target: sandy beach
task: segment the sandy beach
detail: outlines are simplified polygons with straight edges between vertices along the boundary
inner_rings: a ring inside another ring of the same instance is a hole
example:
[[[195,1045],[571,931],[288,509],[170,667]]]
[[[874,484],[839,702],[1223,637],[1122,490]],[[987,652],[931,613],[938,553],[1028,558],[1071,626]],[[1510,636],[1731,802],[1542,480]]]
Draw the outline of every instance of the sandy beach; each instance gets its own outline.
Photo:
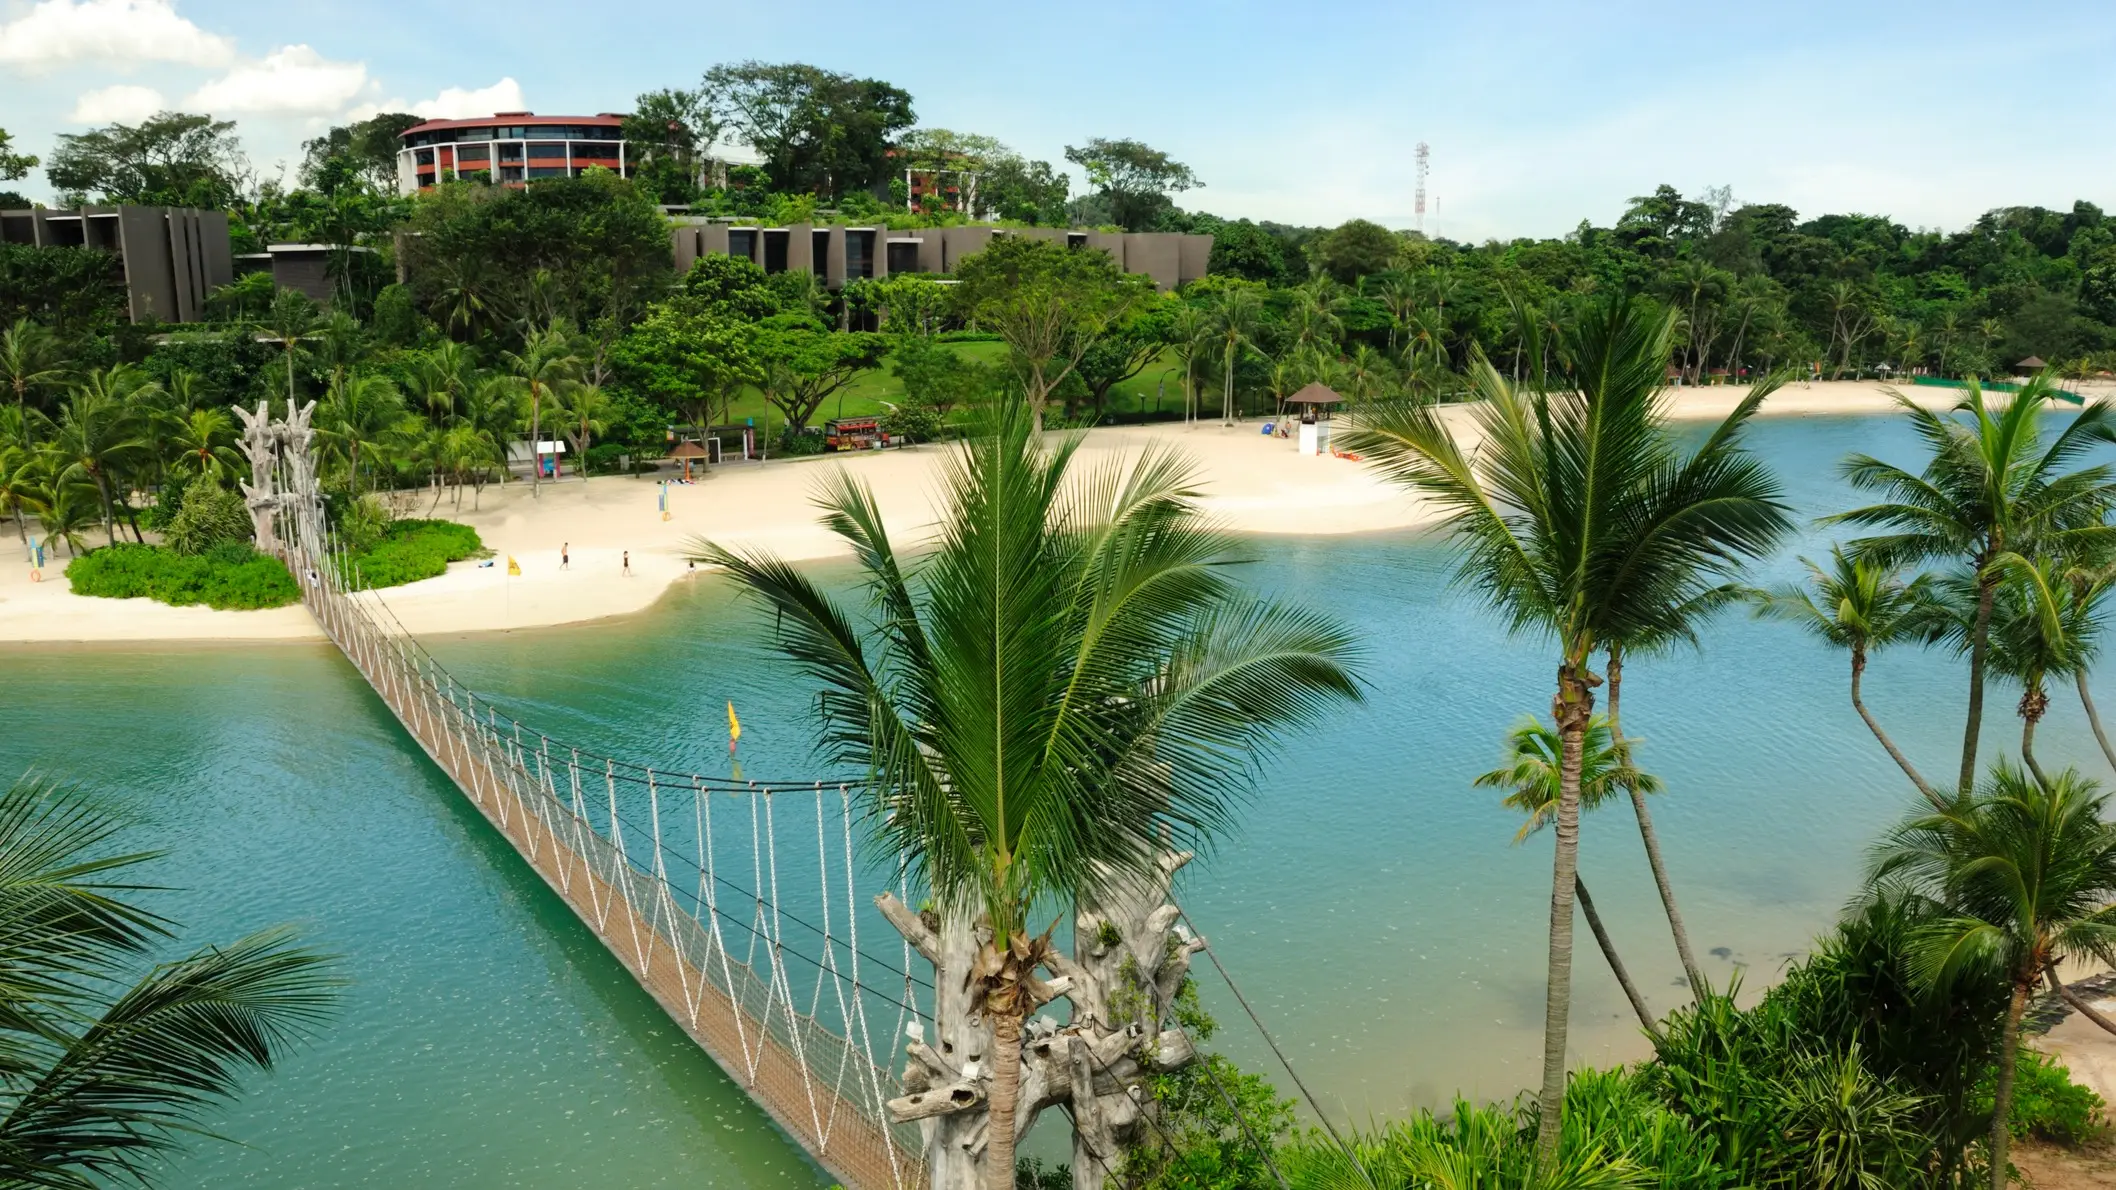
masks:
[[[768,549],[792,560],[813,560],[843,553],[836,540],[817,525],[812,495],[832,470],[847,468],[875,491],[891,532],[901,544],[924,536],[936,516],[936,479],[948,448],[930,446],[868,454],[726,465],[688,486],[671,486],[668,520],[656,509],[658,485],[651,477],[607,477],[547,484],[534,497],[525,482],[487,489],[475,511],[467,492],[459,511],[445,495],[434,514],[470,523],[497,554],[494,566],[458,562],[444,575],[382,593],[412,633],[504,631],[585,621],[639,612],[689,574],[685,545],[700,536],[729,546]],[[1417,501],[1357,461],[1299,456],[1289,441],[1263,436],[1255,419],[1230,428],[1208,423],[1098,429],[1087,434],[1082,460],[1090,465],[1158,445],[1178,449],[1195,463],[1207,511],[1231,532],[1261,534],[1353,534],[1417,528],[1431,519]],[[227,611],[75,596],[63,577],[65,559],[57,559],[35,584],[19,561],[0,568],[0,643],[321,640],[321,635],[301,606],[261,611]],[[1820,382],[1787,386],[1768,399],[1765,416],[1879,415],[1895,408],[1883,386],[1870,383]],[[1703,419],[1724,416],[1745,394],[1739,387],[1684,389],[1676,395],[1676,416]],[[1904,390],[1931,407],[1944,408],[1955,399],[1950,389]],[[427,515],[428,500],[407,501],[409,515]],[[1446,414],[1466,424],[1471,407],[1457,405]],[[571,567],[560,568],[561,547],[570,547]],[[510,556],[520,564],[520,577],[507,574]]]

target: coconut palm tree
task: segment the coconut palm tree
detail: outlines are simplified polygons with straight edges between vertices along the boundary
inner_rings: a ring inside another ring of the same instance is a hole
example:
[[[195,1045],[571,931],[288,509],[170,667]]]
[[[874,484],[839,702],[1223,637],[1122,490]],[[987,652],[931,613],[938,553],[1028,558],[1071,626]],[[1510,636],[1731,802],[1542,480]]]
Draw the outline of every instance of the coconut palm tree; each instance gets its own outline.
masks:
[[[578,378],[581,362],[574,350],[571,338],[560,326],[553,324],[529,335],[520,353],[502,352],[503,362],[512,376],[520,385],[528,400],[532,449],[532,497],[538,494],[542,470],[541,458],[538,454],[541,430],[541,415],[546,404],[552,400],[558,387]]]
[[[1263,321],[1263,301],[1255,291],[1245,288],[1230,288],[1221,292],[1209,311],[1210,336],[1214,354],[1220,357],[1224,372],[1223,405],[1223,425],[1234,425],[1234,370],[1240,360],[1256,349],[1255,337]]]
[[[45,493],[38,464],[40,458],[24,446],[10,442],[0,442],[0,512],[5,512],[14,521],[27,559],[33,557],[27,526],[28,517],[39,510]]]
[[[1559,646],[1553,714],[1561,741],[1561,787],[1555,827],[1539,1149],[1546,1162],[1554,1156],[1562,1125],[1581,773],[1596,676],[1590,663],[1608,644],[1688,631],[1688,604],[1775,543],[1789,524],[1776,482],[1740,445],[1741,433],[1773,385],[1758,385],[1694,450],[1680,451],[1667,417],[1663,375],[1673,346],[1675,318],[1620,296],[1584,314],[1561,338],[1557,370],[1518,388],[1478,354],[1471,379],[1482,402],[1473,417],[1478,444],[1473,453],[1430,404],[1383,405],[1369,413],[1350,441],[1390,478],[1434,500],[1458,552],[1461,578],[1481,591],[1516,630],[1551,634]]]
[[[2001,411],[1991,411],[1977,382],[1969,381],[1955,418],[1931,412],[1896,394],[1928,455],[1919,474],[1861,453],[1847,458],[1842,471],[1855,487],[1881,495],[1883,502],[1845,512],[1824,521],[1887,530],[1849,543],[1852,554],[1890,569],[1933,561],[1963,565],[1974,578],[1976,598],[1968,633],[1970,668],[1967,716],[1956,790],[1965,797],[1975,779],[1993,606],[2002,577],[1997,561],[2003,553],[2081,555],[2109,549],[2116,535],[2103,519],[2116,500],[2116,469],[2104,463],[2071,469],[2091,448],[2116,439],[2116,414],[2106,402],[2094,401],[2046,444],[2037,419],[2053,397],[2052,380],[2041,376],[2027,383]]]
[[[122,364],[89,372],[61,405],[49,449],[68,472],[92,484],[99,498],[107,541],[115,542],[115,503],[120,474],[146,460],[147,449],[138,432],[138,414],[132,400],[152,385],[143,373],[131,365]]]
[[[1894,743],[1862,701],[1862,677],[1872,652],[1893,644],[1933,639],[1942,618],[1934,603],[1930,579],[1923,576],[1904,584],[1896,571],[1873,561],[1853,557],[1841,547],[1833,547],[1828,571],[1803,557],[1810,575],[1807,586],[1791,585],[1755,593],[1757,615],[1793,622],[1832,645],[1850,653],[1850,697],[1852,706],[1891,758],[1935,809],[1946,810],[1950,802],[1933,789]]]
[[[351,491],[358,493],[363,452],[372,461],[404,439],[407,419],[403,398],[390,378],[372,373],[334,376],[317,412],[316,424],[319,438],[326,451],[346,460]]]
[[[578,471],[585,483],[588,473],[586,454],[595,436],[604,433],[612,405],[601,386],[580,382],[563,385],[557,393],[557,409],[564,417],[564,435],[572,446]]]
[[[1910,819],[1887,836],[1874,852],[1870,883],[1883,894],[1907,893],[1936,907],[1937,917],[1913,936],[1912,966],[1921,983],[1941,992],[1966,975],[2003,973],[2013,988],[2000,1043],[1988,1157],[1994,1190],[2008,1184],[2007,1144],[2020,1026],[2027,999],[2064,958],[2078,956],[2116,965],[2116,826],[2104,821],[2108,797],[2070,768],[2043,783],[2003,763],[1995,767],[1984,787],[1945,810]]]
[[[83,534],[97,522],[98,492],[92,483],[68,470],[57,475],[44,477],[41,486],[33,490],[29,497],[29,505],[37,514],[42,535],[41,542],[47,552],[55,552],[58,545],[64,544],[71,554],[78,555],[88,551]]]
[[[27,403],[30,395],[51,389],[62,383],[68,376],[68,362],[57,338],[49,329],[24,317],[0,332],[0,382],[14,398],[25,446],[35,446],[27,437],[34,429]]]
[[[784,560],[697,542],[695,560],[720,564],[779,617],[781,649],[823,687],[815,705],[827,758],[869,775],[864,795],[877,849],[922,876],[944,918],[978,921],[985,934],[974,971],[938,973],[936,980],[967,980],[995,1038],[985,1070],[989,1110],[982,1180],[992,1190],[1012,1190],[1023,1020],[1050,993],[1034,975],[1048,953],[1049,935],[1035,932],[1037,916],[1155,871],[1166,840],[1211,836],[1229,826],[1233,805],[1251,786],[1253,755],[1338,700],[1357,699],[1349,634],[1314,611],[1250,598],[1223,575],[1222,541],[1199,521],[1190,469],[1166,451],[1076,475],[1077,437],[1045,448],[1026,399],[1012,399],[995,411],[996,426],[954,455],[946,472],[947,508],[931,551],[909,568],[884,530],[873,495],[846,470],[827,480],[819,498],[827,526],[849,544],[864,568],[874,622],[862,623]]]
[[[2022,724],[2021,760],[2038,782],[2049,783],[2033,752],[2036,729],[2050,702],[2045,682],[2051,675],[2085,674],[2099,648],[2101,603],[2108,590],[2104,583],[2070,581],[2066,569],[2049,558],[2030,560],[2009,552],[1998,560],[2006,579],[1996,600],[1991,627],[1990,668],[2022,686],[2022,695],[2017,708]]]
[[[152,962],[174,936],[171,922],[131,901],[141,887],[130,872],[152,853],[113,853],[116,826],[108,812],[76,790],[25,777],[0,796],[0,917],[9,924],[0,954],[10,975],[0,990],[0,1181],[10,1186],[87,1187],[121,1183],[152,1186],[184,1142],[204,1134],[212,1110],[235,1099],[252,1073],[267,1071],[328,1018],[336,991],[326,958],[300,946],[286,930],[266,931],[168,961]]]
[[[1211,329],[1209,316],[1202,307],[1184,302],[1176,307],[1170,326],[1170,349],[1182,366],[1187,421],[1194,419],[1197,402],[1197,366],[1208,357],[1211,349]]]
[[[452,340],[443,340],[415,362],[413,369],[413,387],[422,400],[429,418],[437,425],[444,425],[454,416],[464,395],[477,380],[474,356],[469,348]]]
[[[1528,816],[1513,840],[1518,844],[1553,820],[1560,800],[1562,744],[1555,732],[1532,717],[1509,732],[1503,765],[1473,779],[1473,786],[1512,790],[1501,803]],[[1580,809],[1583,816],[1627,786],[1652,794],[1661,791],[1658,779],[1633,767],[1627,756],[1614,746],[1606,717],[1597,715],[1590,718],[1582,754]],[[1635,986],[1581,878],[1575,872],[1575,890],[1582,911],[1616,979],[1647,1033],[1658,1040],[1661,1032],[1650,1008]]]
[[[316,336],[322,322],[320,311],[313,300],[300,290],[280,289],[262,319],[255,327],[255,333],[260,340],[279,344],[283,355],[287,387],[286,397],[290,407],[296,401],[295,371],[297,358],[304,351],[302,344]]]
[[[169,443],[177,454],[171,470],[178,475],[207,477],[219,481],[239,471],[243,464],[242,456],[235,446],[236,436],[233,421],[225,410],[215,407],[192,408],[169,436]]]
[[[465,432],[459,436],[455,454],[462,459],[473,484],[474,509],[478,507],[488,468],[499,467],[504,478],[507,444],[518,434],[522,419],[524,399],[518,380],[509,376],[485,376],[466,391],[456,429]]]

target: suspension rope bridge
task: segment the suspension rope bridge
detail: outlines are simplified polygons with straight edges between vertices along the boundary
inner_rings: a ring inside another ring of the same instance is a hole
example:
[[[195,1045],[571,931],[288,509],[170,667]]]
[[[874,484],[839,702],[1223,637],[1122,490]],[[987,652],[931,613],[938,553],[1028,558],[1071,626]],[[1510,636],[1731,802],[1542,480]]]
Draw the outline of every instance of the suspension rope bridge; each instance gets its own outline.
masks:
[[[310,405],[278,421],[239,408],[254,479],[243,486],[256,521],[258,548],[284,558],[313,617],[433,762],[681,1028],[815,1160],[850,1190],[908,1190],[928,1183],[920,1125],[891,1123],[885,1105],[903,1089],[889,1065],[900,1038],[934,1027],[932,982],[916,974],[911,941],[899,937],[895,962],[861,946],[860,923],[878,890],[911,902],[900,865],[886,873],[863,871],[855,852],[853,787],[837,781],[751,781],[662,769],[609,757],[533,730],[470,690],[417,641],[377,593],[365,587],[344,543],[326,526],[311,453]],[[1249,1143],[1271,1156],[1213,1074]],[[782,876],[797,887],[806,916],[784,908]],[[1149,1113],[1146,1118],[1165,1148],[1174,1146]]]

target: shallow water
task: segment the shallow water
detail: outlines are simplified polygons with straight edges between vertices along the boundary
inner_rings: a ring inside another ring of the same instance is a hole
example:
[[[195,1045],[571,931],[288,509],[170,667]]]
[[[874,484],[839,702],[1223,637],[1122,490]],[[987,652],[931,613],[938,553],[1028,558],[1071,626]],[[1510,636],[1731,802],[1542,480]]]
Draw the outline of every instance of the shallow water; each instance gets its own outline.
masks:
[[[250,1147],[204,1146],[180,1164],[172,1185],[810,1185],[820,1176],[673,1026],[451,790],[340,658],[319,647],[19,651],[0,656],[0,771],[35,765],[85,779],[146,818],[141,833],[172,853],[156,867],[170,910],[202,941],[282,920],[299,920],[354,976],[342,1020],[228,1117],[224,1130]],[[1369,643],[1366,703],[1283,741],[1237,834],[1186,872],[1181,894],[1266,1022],[1331,1112],[1363,1120],[1450,1095],[1507,1096],[1533,1079],[1539,1047],[1549,843],[1509,844],[1517,821],[1469,780],[1494,763],[1505,728],[1548,705],[1553,664],[1543,641],[1511,638],[1469,596],[1447,589],[1447,555],[1433,542],[1396,537],[1246,542],[1245,582],[1343,615]],[[1703,650],[1629,664],[1624,721],[1668,791],[1654,807],[1673,876],[1708,975],[1762,984],[1826,924],[1855,886],[1867,841],[1908,806],[1905,784],[1846,703],[1846,660],[1787,627],[1728,616],[1710,629]],[[455,671],[555,735],[624,755],[724,772],[725,700],[743,712],[743,764],[759,777],[811,773],[805,687],[768,651],[770,623],[709,576],[679,589],[648,614],[611,624],[430,642]],[[1582,869],[1647,996],[1663,1009],[1680,1002],[1679,973],[1627,809],[1611,806],[1586,822]],[[1957,756],[1963,668],[1949,656],[1912,652],[1878,657],[1867,678],[1869,705],[1930,776],[1951,774]],[[1908,433],[1892,420],[1800,419],[1761,423],[1755,435],[1808,515],[1848,504],[1833,463],[1855,448],[1910,462]],[[1642,1046],[1585,930],[1579,931],[1577,1058],[1595,1063],[1635,1056]],[[2041,738],[2045,761],[2104,769],[2074,701],[2058,692]],[[1218,1044],[1259,1070],[1270,1058],[1223,988],[1208,973],[1205,999],[1224,1024]],[[1994,689],[1987,747],[2011,750],[2013,694]],[[1791,577],[1825,539],[1814,533],[1752,578]]]

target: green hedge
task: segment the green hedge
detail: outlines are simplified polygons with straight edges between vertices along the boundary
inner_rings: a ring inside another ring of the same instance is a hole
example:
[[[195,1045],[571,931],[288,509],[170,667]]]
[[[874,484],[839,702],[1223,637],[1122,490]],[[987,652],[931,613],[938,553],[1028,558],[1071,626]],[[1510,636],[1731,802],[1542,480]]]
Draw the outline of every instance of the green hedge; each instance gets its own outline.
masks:
[[[114,598],[143,597],[178,606],[203,604],[216,609],[254,609],[284,606],[298,601],[299,590],[284,564],[243,544],[221,545],[197,556],[185,556],[160,546],[117,543],[72,560],[65,571],[75,594]]]
[[[374,547],[352,558],[360,584],[366,587],[392,587],[444,574],[448,564],[484,553],[483,543],[474,529],[456,522],[407,518],[392,522]]]

